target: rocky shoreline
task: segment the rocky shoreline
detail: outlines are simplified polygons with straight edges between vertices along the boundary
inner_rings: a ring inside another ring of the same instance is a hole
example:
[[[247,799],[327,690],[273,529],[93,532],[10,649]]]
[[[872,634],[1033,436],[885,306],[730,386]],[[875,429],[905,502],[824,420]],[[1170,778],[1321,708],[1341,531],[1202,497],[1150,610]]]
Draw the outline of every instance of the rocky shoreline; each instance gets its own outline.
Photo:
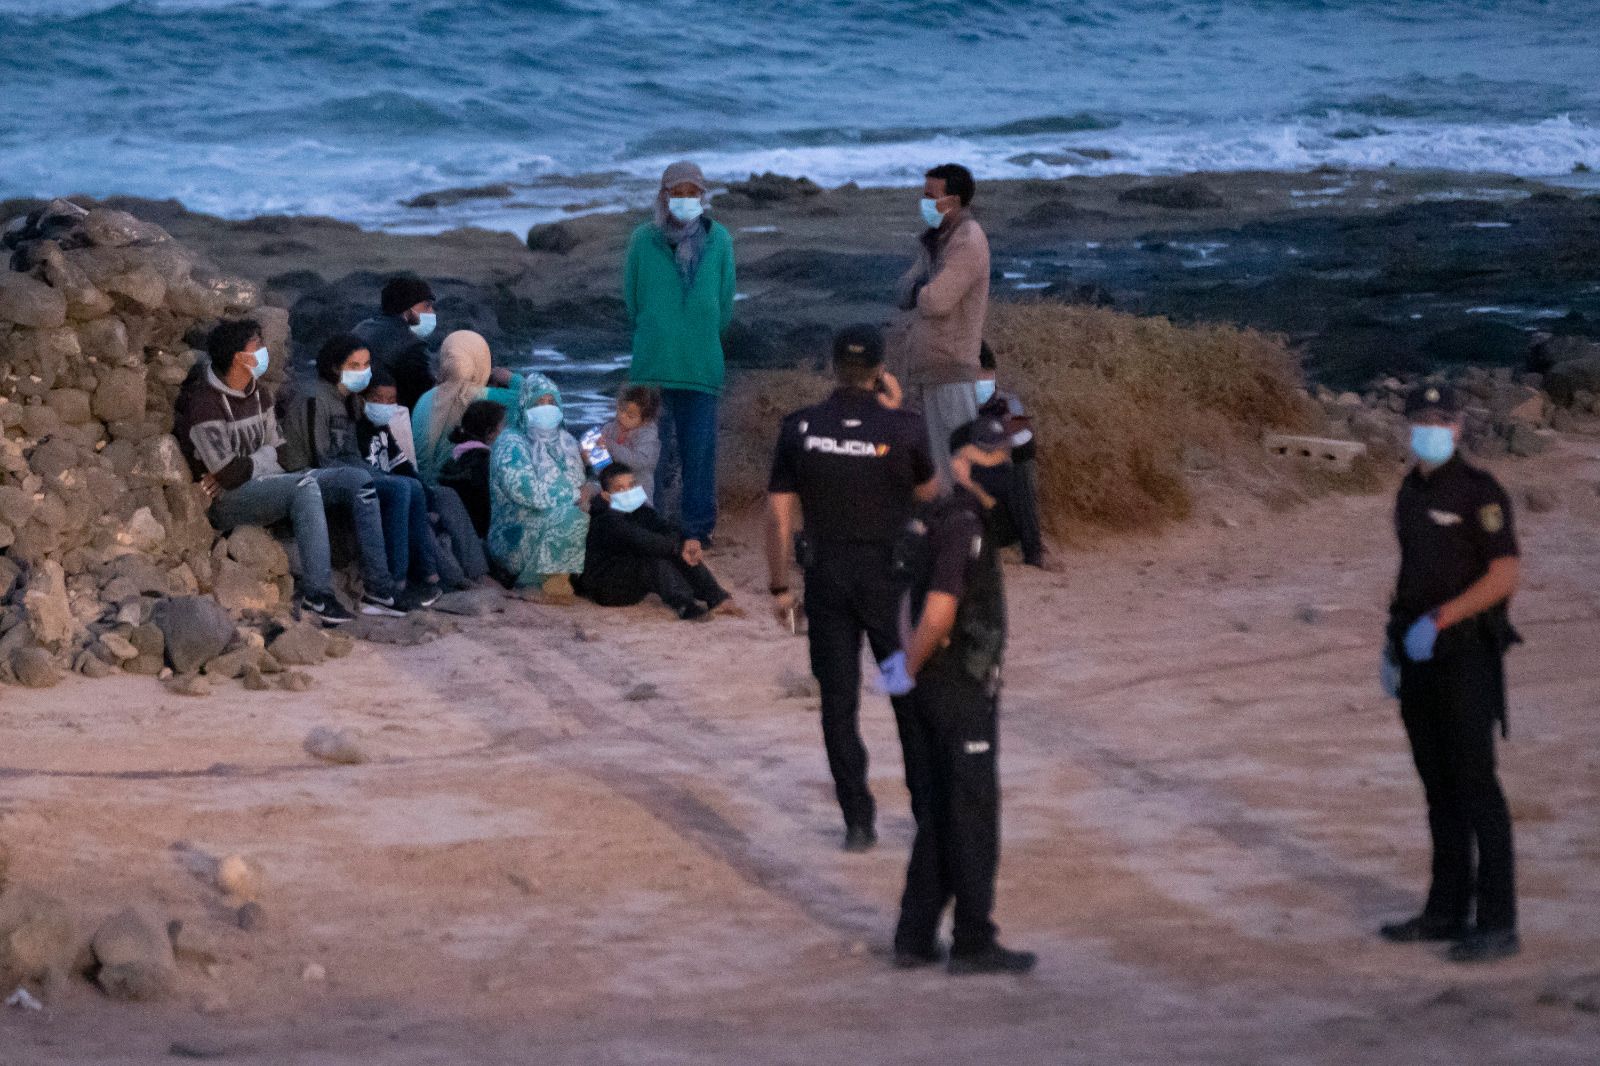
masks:
[[[1600,338],[1600,197],[1506,176],[1436,172],[1318,170],[1310,173],[1207,174],[1174,179],[1107,177],[985,183],[977,207],[991,235],[997,298],[1048,297],[1191,321],[1222,321],[1281,333],[1304,351],[1309,377],[1338,390],[1367,387],[1391,374],[1423,373],[1458,365],[1522,368],[1537,334]],[[577,361],[617,357],[629,342],[617,289],[623,247],[640,214],[585,214],[534,230],[526,241],[507,233],[469,228],[422,236],[373,232],[323,217],[270,217],[234,222],[189,212],[176,202],[117,199],[106,203],[164,227],[223,271],[258,283],[265,303],[289,309],[296,345],[302,352],[369,311],[382,276],[407,268],[437,280],[442,332],[468,326],[486,334],[506,363],[529,364],[535,348],[556,348]],[[740,260],[740,314],[727,340],[734,366],[781,367],[815,362],[827,331],[846,321],[882,319],[917,232],[914,190],[820,187],[806,180],[765,175],[720,191],[713,210],[734,232]],[[0,202],[0,223],[36,203]],[[447,203],[452,189],[430,194]]]

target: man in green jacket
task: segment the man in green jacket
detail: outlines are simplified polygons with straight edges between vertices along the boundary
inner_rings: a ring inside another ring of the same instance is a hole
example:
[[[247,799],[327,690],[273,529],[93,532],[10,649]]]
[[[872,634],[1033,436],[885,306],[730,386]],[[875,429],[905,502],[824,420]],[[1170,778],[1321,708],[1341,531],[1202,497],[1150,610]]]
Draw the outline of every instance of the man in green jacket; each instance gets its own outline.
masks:
[[[716,481],[718,402],[724,379],[724,354],[720,337],[732,319],[735,295],[735,270],[732,240],[727,229],[704,214],[708,199],[705,178],[695,163],[677,162],[666,168],[655,203],[653,220],[640,225],[630,238],[623,281],[623,297],[634,329],[630,381],[659,388],[662,394],[662,458],[657,471],[655,500],[670,515],[670,491],[681,470],[682,497],[679,518],[687,537],[709,544],[717,519]]]

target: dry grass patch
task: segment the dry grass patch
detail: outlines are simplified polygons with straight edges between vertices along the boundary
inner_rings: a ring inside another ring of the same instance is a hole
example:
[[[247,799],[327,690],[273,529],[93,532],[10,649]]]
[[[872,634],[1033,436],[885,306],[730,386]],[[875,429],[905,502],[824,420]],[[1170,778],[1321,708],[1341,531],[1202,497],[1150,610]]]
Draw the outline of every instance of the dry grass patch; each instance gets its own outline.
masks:
[[[794,410],[819,402],[834,388],[830,377],[804,370],[743,370],[730,374],[722,405],[719,443],[718,488],[720,506],[732,514],[751,509],[764,503],[772,460],[782,419]]]

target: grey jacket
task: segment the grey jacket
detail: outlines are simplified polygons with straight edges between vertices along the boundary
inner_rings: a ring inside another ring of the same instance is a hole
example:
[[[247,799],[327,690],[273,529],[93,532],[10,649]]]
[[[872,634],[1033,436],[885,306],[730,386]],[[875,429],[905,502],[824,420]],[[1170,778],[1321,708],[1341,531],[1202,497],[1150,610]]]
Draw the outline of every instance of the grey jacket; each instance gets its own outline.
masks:
[[[284,469],[291,471],[338,466],[368,467],[361,454],[356,429],[356,419],[361,417],[362,402],[358,396],[342,396],[336,386],[319,378],[297,389],[280,404],[284,443],[278,452]]]

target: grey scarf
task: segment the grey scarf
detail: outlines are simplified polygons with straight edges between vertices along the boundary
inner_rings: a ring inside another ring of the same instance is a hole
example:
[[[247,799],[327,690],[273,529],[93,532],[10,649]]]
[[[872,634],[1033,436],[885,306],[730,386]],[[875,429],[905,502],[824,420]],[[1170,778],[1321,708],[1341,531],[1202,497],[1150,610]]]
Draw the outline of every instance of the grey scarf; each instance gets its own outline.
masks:
[[[692,286],[704,251],[705,239],[710,223],[704,215],[687,224],[681,223],[668,212],[665,202],[658,198],[655,208],[655,220],[669,246],[674,249],[675,259],[685,290]]]

